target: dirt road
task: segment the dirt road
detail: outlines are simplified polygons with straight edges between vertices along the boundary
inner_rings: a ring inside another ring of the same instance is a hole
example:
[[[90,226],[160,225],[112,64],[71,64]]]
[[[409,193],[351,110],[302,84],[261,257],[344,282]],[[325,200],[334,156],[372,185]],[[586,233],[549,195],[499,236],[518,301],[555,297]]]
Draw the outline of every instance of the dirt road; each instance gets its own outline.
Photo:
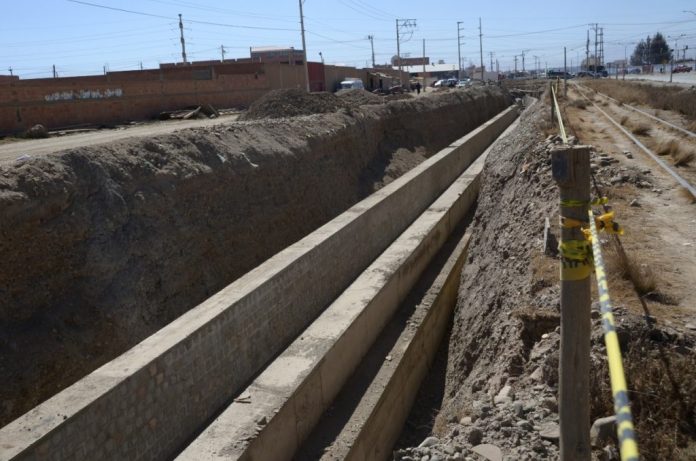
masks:
[[[66,149],[96,145],[133,137],[143,137],[166,134],[182,129],[196,127],[202,127],[228,123],[237,119],[238,115],[234,114],[213,119],[193,120],[174,120],[163,122],[153,122],[135,126],[113,129],[105,129],[92,132],[82,133],[44,139],[24,140],[0,145],[0,164],[12,162],[25,155],[34,156],[40,156]]]

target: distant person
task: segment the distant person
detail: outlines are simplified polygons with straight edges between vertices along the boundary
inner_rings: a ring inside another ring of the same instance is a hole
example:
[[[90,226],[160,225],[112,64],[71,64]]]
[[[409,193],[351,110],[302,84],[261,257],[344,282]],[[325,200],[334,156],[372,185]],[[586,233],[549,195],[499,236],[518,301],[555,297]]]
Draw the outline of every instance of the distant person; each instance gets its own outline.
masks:
[[[417,94],[419,95],[421,91],[421,87],[422,89],[420,82],[417,82],[415,86]]]

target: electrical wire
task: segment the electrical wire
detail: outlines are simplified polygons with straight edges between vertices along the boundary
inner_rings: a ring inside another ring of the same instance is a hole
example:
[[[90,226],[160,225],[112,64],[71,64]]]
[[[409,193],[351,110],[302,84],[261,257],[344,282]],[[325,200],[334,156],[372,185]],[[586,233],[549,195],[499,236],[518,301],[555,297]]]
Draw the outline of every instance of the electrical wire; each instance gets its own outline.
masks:
[[[232,24],[187,19],[187,23],[191,23],[209,25],[224,27],[246,29],[260,30],[291,31],[296,32],[300,29],[279,28],[271,27],[251,26]],[[94,7],[144,16],[170,20],[175,19],[171,17],[142,12],[126,9],[107,6],[80,0],[66,0],[69,2]]]

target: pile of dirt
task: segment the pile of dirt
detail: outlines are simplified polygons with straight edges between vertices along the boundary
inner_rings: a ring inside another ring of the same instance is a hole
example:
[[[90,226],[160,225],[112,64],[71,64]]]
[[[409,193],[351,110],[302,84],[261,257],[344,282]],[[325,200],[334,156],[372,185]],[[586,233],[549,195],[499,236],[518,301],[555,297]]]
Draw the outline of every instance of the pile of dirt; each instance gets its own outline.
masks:
[[[325,92],[308,93],[307,91],[300,89],[277,89],[269,92],[251,104],[248,111],[239,117],[240,120],[255,120],[273,118],[279,118],[335,112],[348,106],[344,101],[333,94]]]
[[[391,94],[384,96],[387,101],[408,100],[412,99],[415,97],[414,96],[408,93],[399,93],[395,94]]]
[[[358,107],[364,105],[369,105],[382,104],[386,101],[381,97],[375,94],[369,92],[363,89],[345,89],[337,91],[336,95],[344,101],[344,102],[352,107]]]

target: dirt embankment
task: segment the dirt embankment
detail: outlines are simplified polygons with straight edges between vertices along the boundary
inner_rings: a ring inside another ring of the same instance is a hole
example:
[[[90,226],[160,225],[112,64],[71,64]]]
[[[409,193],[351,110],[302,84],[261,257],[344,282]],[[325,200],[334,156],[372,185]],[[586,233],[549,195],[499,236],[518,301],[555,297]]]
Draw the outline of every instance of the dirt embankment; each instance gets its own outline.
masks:
[[[447,373],[442,407],[434,422],[432,433],[420,446],[401,449],[395,453],[395,460],[459,452],[465,456],[485,444],[495,445],[508,460],[558,460],[558,363],[560,340],[560,295],[557,257],[544,255],[542,244],[544,218],[550,218],[554,234],[558,236],[558,191],[551,176],[550,153],[553,141],[545,140],[545,133],[557,131],[548,121],[548,105],[539,103],[522,114],[519,126],[490,153],[484,170],[467,262],[464,268],[449,346]],[[696,324],[680,329],[650,315],[636,315],[643,310],[635,294],[630,301],[618,296],[615,313],[639,444],[644,458],[650,460],[693,459],[696,452],[696,342],[693,332]],[[614,414],[598,303],[594,302],[592,316],[590,395],[591,421]],[[604,153],[593,151],[591,159],[599,185],[606,191],[617,169]],[[619,459],[613,435],[597,442],[592,459]],[[601,234],[611,278],[619,275],[613,268],[609,240]],[[630,229],[638,229],[642,223],[622,222]],[[634,178],[642,186],[647,180],[642,173]],[[618,284],[610,282],[610,293]]]
[[[0,391],[0,425],[6,423],[130,347],[288,245],[320,226],[405,170],[482,123],[509,104],[509,97],[496,88],[461,92],[305,117],[235,123],[207,128],[183,130],[173,134],[66,151],[0,169]]]

